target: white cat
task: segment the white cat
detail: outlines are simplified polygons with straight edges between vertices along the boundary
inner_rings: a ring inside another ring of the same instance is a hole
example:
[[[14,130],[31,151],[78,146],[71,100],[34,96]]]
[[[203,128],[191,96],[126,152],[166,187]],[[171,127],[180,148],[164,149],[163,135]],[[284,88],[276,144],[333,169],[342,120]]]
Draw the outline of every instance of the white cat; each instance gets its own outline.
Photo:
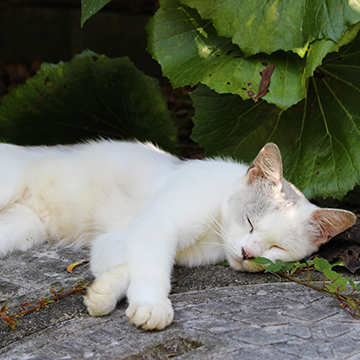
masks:
[[[266,145],[249,168],[232,160],[216,159],[182,161],[149,144],[131,142],[99,141],[80,145],[47,147],[22,147],[0,143],[0,256],[15,250],[25,250],[36,244],[46,241],[81,244],[90,243],[92,247],[91,268],[96,277],[85,298],[88,311],[95,316],[108,314],[114,309],[118,300],[126,295],[130,304],[126,313],[132,323],[144,329],[161,329],[170,324],[173,317],[173,310],[168,296],[170,289],[170,276],[174,262],[190,266],[216,263],[227,259],[236,270],[259,271],[265,267],[249,260],[261,256],[272,260],[297,261],[314,252],[331,237],[351,226],[357,218],[351,212],[340,210],[320,209],[306,200],[299,190],[283,179],[281,155],[275,143]]]

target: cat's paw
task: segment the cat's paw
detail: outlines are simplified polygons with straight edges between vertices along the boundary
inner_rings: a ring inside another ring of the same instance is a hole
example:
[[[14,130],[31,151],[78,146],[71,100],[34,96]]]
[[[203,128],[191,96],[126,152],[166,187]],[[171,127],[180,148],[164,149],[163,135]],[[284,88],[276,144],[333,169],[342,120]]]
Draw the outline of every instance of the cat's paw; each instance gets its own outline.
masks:
[[[87,307],[89,313],[93,316],[102,316],[108,314],[115,309],[118,300],[124,297],[129,283],[129,276],[126,264],[121,264],[110,269],[99,276],[89,288],[85,297],[84,302]]]
[[[166,301],[152,305],[148,304],[141,304],[136,302],[131,304],[126,310],[126,314],[129,319],[130,323],[145,330],[161,330],[170,324],[173,320],[174,312],[169,299]]]
[[[84,298],[84,302],[87,307],[88,312],[93,316],[103,316],[108,314],[114,310],[117,303],[117,299],[114,293],[112,286],[107,282],[102,281],[98,278],[88,289],[86,296]]]

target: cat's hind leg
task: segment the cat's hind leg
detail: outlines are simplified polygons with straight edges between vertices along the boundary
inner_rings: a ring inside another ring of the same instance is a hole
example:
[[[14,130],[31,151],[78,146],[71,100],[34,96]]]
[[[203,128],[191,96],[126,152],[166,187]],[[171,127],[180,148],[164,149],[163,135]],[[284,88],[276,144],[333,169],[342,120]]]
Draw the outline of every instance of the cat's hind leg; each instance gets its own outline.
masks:
[[[128,268],[125,262],[123,242],[124,234],[124,230],[118,230],[114,232],[104,234],[95,239],[92,245],[91,264],[91,269],[97,278],[89,288],[84,300],[90,314],[94,316],[100,316],[105,315],[113,311],[118,300],[125,297],[129,282],[129,275]]]
[[[3,209],[0,213],[0,256],[4,256],[9,253],[16,250],[26,250],[37,244],[44,242],[47,238],[47,235],[44,224],[37,214],[27,206],[15,203]]]

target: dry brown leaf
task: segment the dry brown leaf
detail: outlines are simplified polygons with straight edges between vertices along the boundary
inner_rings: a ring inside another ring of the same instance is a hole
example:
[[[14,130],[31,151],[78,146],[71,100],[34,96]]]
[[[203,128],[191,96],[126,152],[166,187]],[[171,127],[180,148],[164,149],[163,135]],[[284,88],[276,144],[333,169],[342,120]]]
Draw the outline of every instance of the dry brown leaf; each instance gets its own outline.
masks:
[[[72,274],[73,269],[77,266],[84,263],[88,263],[90,261],[86,260],[81,261],[70,264],[67,268],[67,271]]]
[[[274,68],[274,64],[273,64],[268,67],[264,69],[261,73],[261,79],[258,92],[253,98],[254,101],[257,102],[259,98],[264,96],[267,94],[270,83],[270,81]]]

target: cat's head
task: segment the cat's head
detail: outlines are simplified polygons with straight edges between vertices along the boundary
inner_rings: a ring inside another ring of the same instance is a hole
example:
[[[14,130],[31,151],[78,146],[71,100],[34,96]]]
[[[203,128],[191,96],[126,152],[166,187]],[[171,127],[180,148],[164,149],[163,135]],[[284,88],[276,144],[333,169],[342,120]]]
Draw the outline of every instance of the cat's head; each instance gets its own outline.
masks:
[[[241,179],[222,207],[222,224],[226,235],[224,239],[227,257],[231,266],[238,270],[253,271],[259,271],[264,269],[266,265],[257,264],[249,259],[259,257],[264,257],[274,261],[278,259],[288,262],[298,261],[314,252],[331,238],[354,224],[356,217],[353,213],[345,210],[327,209],[322,209],[310,203],[298,189],[283,178],[281,154],[277,146],[270,142],[260,152],[254,162],[249,168],[245,177]]]

